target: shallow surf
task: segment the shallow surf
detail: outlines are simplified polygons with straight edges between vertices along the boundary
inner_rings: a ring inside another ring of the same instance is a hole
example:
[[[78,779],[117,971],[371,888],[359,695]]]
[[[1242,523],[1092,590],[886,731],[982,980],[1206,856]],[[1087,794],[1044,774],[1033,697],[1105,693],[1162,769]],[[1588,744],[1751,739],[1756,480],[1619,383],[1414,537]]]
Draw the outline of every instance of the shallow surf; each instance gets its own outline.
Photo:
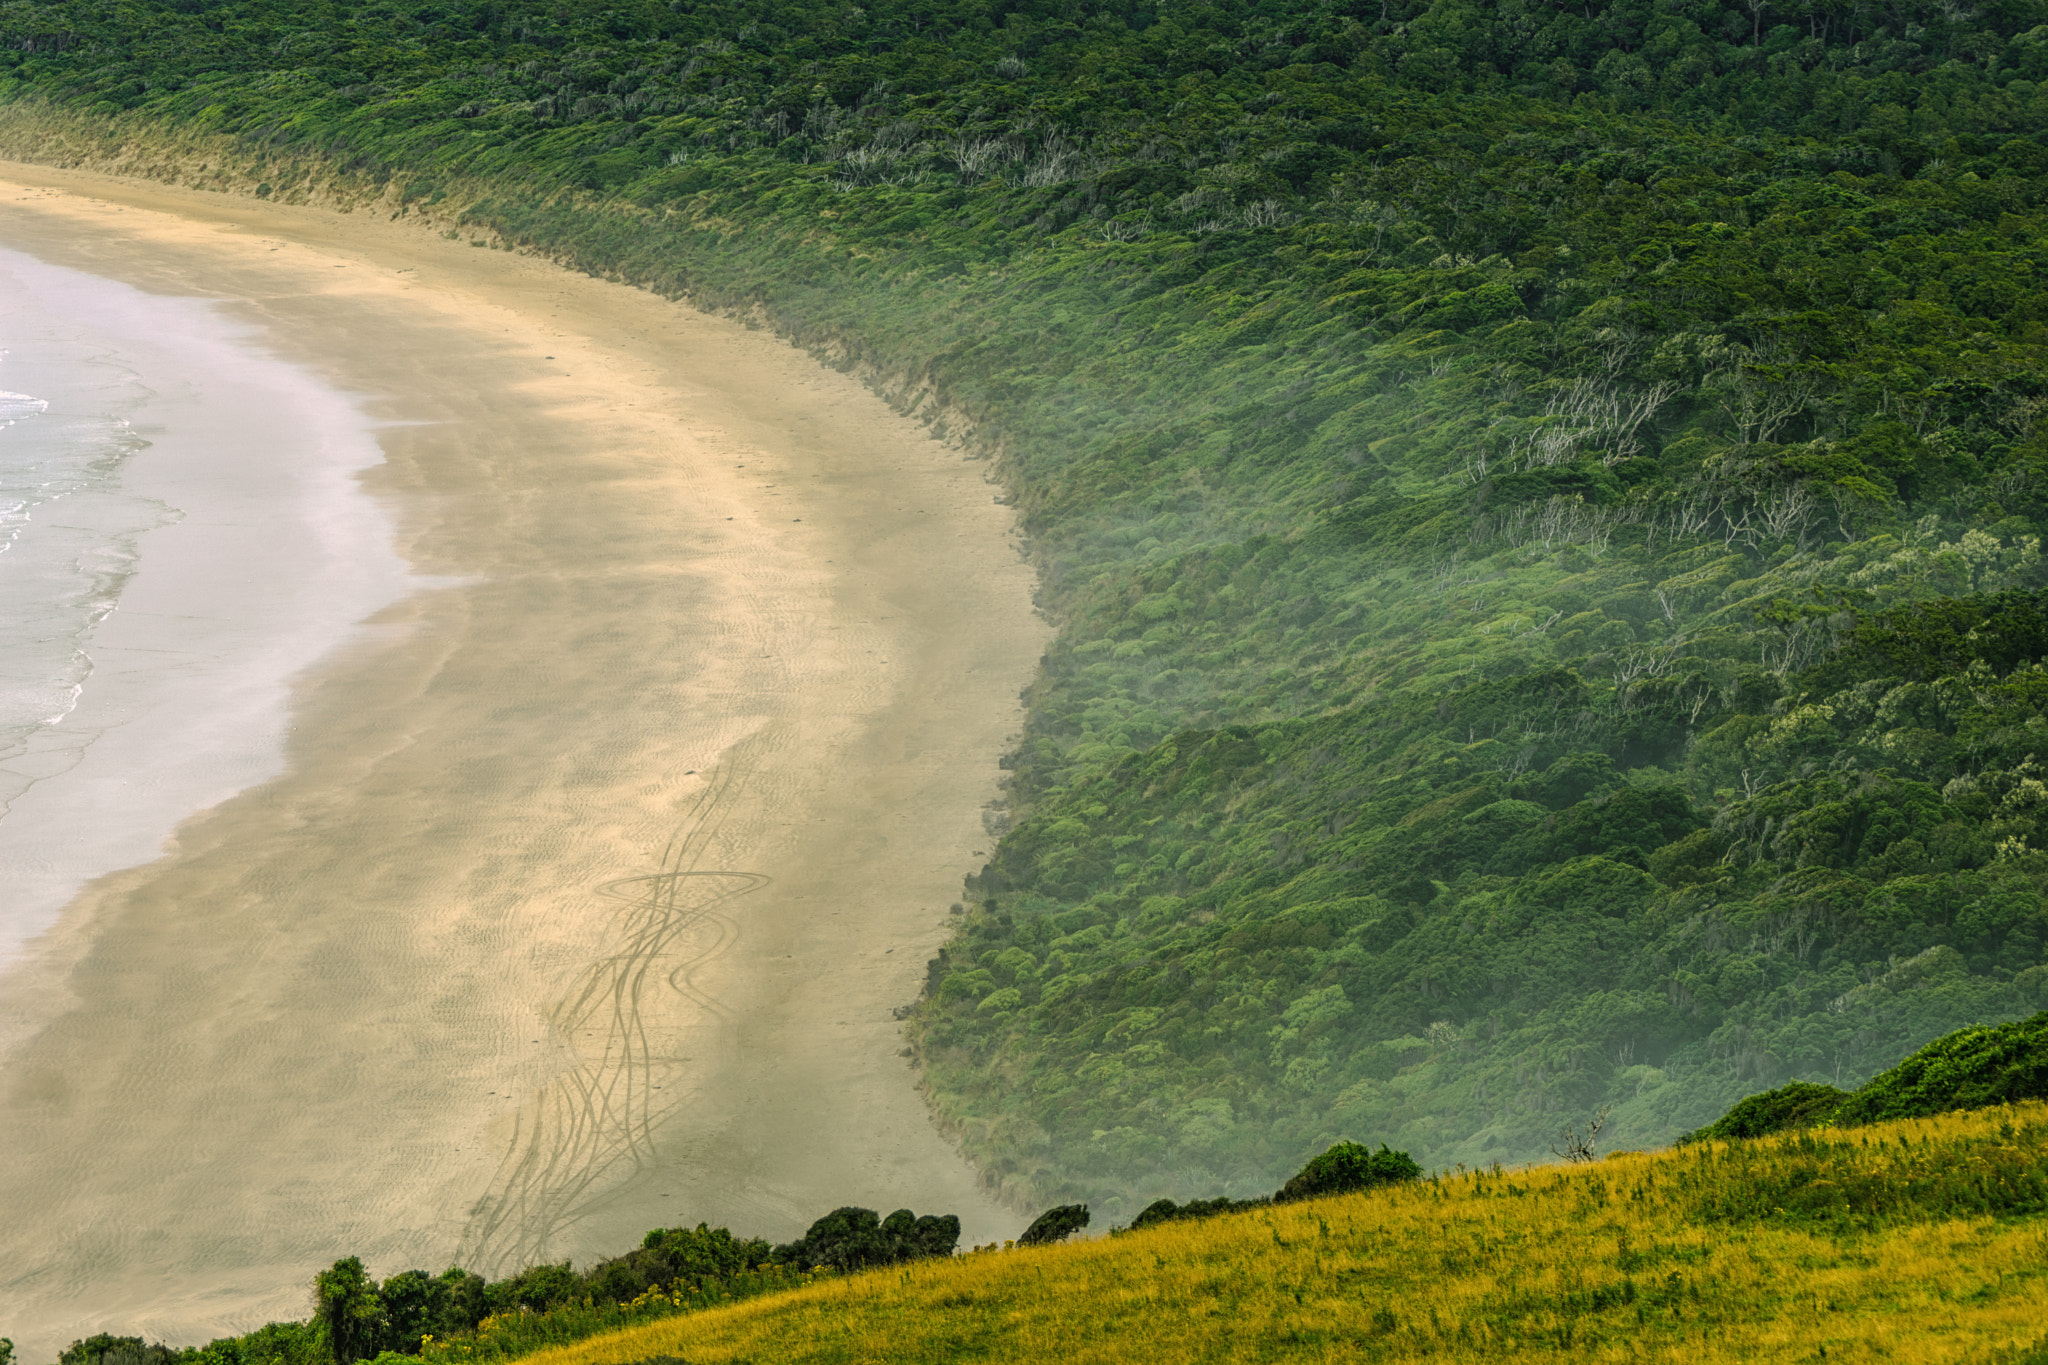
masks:
[[[0,247],[0,627],[0,965],[51,924],[80,888],[99,875],[154,860],[182,820],[284,770],[293,680],[408,590],[406,565],[392,547],[393,523],[357,478],[383,458],[369,416],[310,372],[266,353],[261,335],[204,299],[162,297]]]

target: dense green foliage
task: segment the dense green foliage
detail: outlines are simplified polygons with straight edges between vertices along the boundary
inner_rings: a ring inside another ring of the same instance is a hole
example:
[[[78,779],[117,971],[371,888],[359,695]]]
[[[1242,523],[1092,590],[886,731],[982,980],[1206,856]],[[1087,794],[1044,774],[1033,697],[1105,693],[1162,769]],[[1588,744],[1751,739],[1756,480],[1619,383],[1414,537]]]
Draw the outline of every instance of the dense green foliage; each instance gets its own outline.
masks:
[[[2025,1099],[2048,1099],[2048,1011],[2005,1026],[1964,1029],[1935,1041],[1871,1080],[1850,1096],[1834,1117],[1838,1124],[1862,1124],[2007,1103]]]
[[[1046,1245],[1062,1241],[1086,1228],[1090,1221],[1090,1212],[1085,1205],[1061,1205],[1047,1210],[1036,1218],[1015,1241],[1018,1246],[1031,1246]]]
[[[817,1267],[846,1273],[929,1257],[953,1255],[959,1241],[960,1223],[954,1215],[918,1217],[908,1210],[898,1210],[883,1220],[870,1210],[846,1206],[815,1222],[801,1240],[775,1249],[776,1261],[804,1268]]]
[[[1235,1200],[1225,1197],[1178,1202],[1169,1198],[1159,1199],[1146,1206],[1130,1221],[1129,1230],[1137,1230],[1169,1222],[1199,1219],[1254,1209],[1271,1202],[1263,1199]]]
[[[314,1277],[314,1320],[307,1326],[318,1342],[315,1350],[344,1365],[389,1353],[418,1355],[427,1341],[462,1342],[464,1356],[505,1354],[503,1350],[478,1350],[478,1338],[496,1338],[484,1324],[596,1308],[592,1331],[617,1325],[614,1309],[653,1297],[670,1309],[784,1284],[786,1277],[756,1274],[795,1259],[772,1250],[766,1241],[737,1239],[725,1228],[699,1227],[650,1230],[639,1249],[577,1273],[568,1262],[535,1265],[492,1283],[456,1266],[435,1277],[412,1269],[377,1282],[357,1257],[344,1258]],[[553,1321],[537,1341],[571,1340],[587,1331],[563,1336]],[[242,1365],[242,1358],[216,1350],[220,1343],[205,1349],[224,1358],[204,1365]],[[877,1220],[870,1210],[841,1210],[818,1225],[850,1213],[865,1213],[870,1224]],[[531,1331],[512,1334],[525,1346]]]
[[[1384,1144],[1376,1151],[1356,1142],[1341,1142],[1315,1157],[1274,1195],[1275,1203],[1349,1193],[1420,1178],[1422,1170],[1408,1153],[1389,1150]]]
[[[952,1215],[919,1217],[903,1209],[882,1220],[871,1210],[846,1206],[815,1221],[802,1239],[783,1246],[736,1237],[726,1228],[658,1228],[647,1233],[640,1248],[578,1272],[568,1263],[541,1264],[494,1282],[457,1267],[435,1276],[413,1269],[376,1281],[358,1257],[345,1257],[313,1278],[314,1315],[305,1323],[274,1323],[249,1334],[182,1351],[103,1333],[75,1343],[62,1354],[58,1365],[349,1365],[368,1360],[454,1365],[512,1359],[645,1321],[794,1287],[821,1271],[843,1273],[955,1253],[960,1222]]]
[[[1848,1093],[1827,1084],[1795,1081],[1784,1086],[1746,1097],[1713,1123],[1684,1136],[1685,1140],[1724,1139],[1746,1139],[1822,1125],[1832,1120]]]
[[[60,1353],[58,1365],[167,1365],[176,1360],[178,1353],[165,1346],[147,1343],[143,1338],[130,1336],[117,1337],[106,1333],[101,1333],[75,1343]],[[12,1347],[9,1341],[7,1355],[11,1357]]]
[[[1179,1203],[1169,1198],[1158,1199],[1141,1210],[1128,1226],[1134,1230],[1169,1222],[1211,1217],[1273,1204],[1351,1193],[1422,1178],[1423,1170],[1408,1153],[1391,1151],[1384,1144],[1376,1151],[1360,1143],[1338,1142],[1312,1159],[1268,1199],[1236,1200],[1222,1196]]]
[[[2048,1097],[2048,1011],[2030,1018],[1998,1026],[1966,1028],[1935,1040],[1849,1094],[1829,1086],[1798,1082],[1745,1098],[1716,1122],[1691,1134],[1690,1138],[1745,1138],[1827,1124],[1851,1126]]]
[[[1540,1156],[1571,1118],[1612,1103],[1615,1141],[1659,1142],[1789,1078],[1853,1086],[1911,1046],[2048,1001],[2048,687],[2041,537],[2048,524],[2048,12],[2039,3],[1767,2],[886,0],[851,5],[223,0],[4,0],[0,99],[89,114],[134,137],[233,136],[197,146],[211,176],[287,197],[351,176],[406,204],[456,195],[478,240],[525,244],[707,304],[760,307],[793,335],[904,383],[903,398],[1001,451],[1060,623],[1014,764],[1014,815],[913,1025],[934,1098],[993,1180],[1020,1198],[1086,1199],[1116,1215],[1161,1195],[1253,1192],[1344,1134],[1392,1140],[1433,1164]]]
[[[350,1365],[379,1353],[380,1341],[388,1329],[384,1304],[376,1283],[357,1256],[340,1259],[329,1269],[315,1275],[315,1321],[324,1333],[336,1365]]]

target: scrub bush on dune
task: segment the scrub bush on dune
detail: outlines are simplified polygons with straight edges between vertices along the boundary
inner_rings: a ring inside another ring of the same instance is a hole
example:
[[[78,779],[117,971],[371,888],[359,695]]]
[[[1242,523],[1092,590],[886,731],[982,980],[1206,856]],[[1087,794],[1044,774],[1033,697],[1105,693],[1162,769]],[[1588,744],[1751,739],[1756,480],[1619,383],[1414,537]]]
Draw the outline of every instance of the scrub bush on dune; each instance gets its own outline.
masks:
[[[1865,1123],[2048,1098],[2048,1011],[2003,1026],[1967,1028],[1935,1041],[1879,1075],[1848,1097],[1834,1117],[1841,1124]]]
[[[1828,1086],[1799,1082],[1743,1099],[1717,1121],[1686,1136],[1685,1140],[1758,1137],[1771,1133],[1831,1125],[1842,1127],[2048,1098],[2048,1012],[2003,1025],[1965,1028],[1930,1042],[1850,1094]]]
[[[1138,1213],[1129,1226],[1130,1230],[1139,1230],[1169,1222],[1204,1218],[1261,1207],[1271,1201],[1261,1200],[1233,1200],[1225,1197],[1178,1202],[1171,1199],[1156,1200]]]
[[[681,1284],[715,1283],[767,1264],[774,1258],[771,1246],[761,1239],[737,1239],[729,1230],[700,1224],[695,1228],[655,1229],[646,1234],[640,1249],[618,1258],[601,1262],[588,1273],[589,1292],[594,1298],[626,1302],[650,1290]]]
[[[102,1333],[74,1343],[60,1353],[58,1365],[170,1365],[178,1359],[179,1352],[163,1345],[146,1343],[143,1338],[131,1336],[120,1337]],[[0,1351],[0,1365],[6,1365],[12,1353],[12,1343],[8,1342],[4,1351]]]
[[[843,1273],[930,1257],[951,1255],[957,1247],[961,1225],[954,1215],[920,1217],[905,1208],[882,1219],[869,1209],[845,1206],[816,1221],[801,1240],[774,1249],[776,1262],[799,1267],[823,1267]]]
[[[1236,1200],[1221,1196],[1178,1203],[1168,1198],[1148,1204],[1132,1221],[1128,1230],[1137,1230],[1171,1222],[1202,1219],[1295,1201],[1358,1192],[1419,1179],[1424,1172],[1408,1153],[1390,1150],[1383,1142],[1377,1151],[1363,1144],[1347,1141],[1336,1143],[1313,1158],[1268,1199]]]
[[[1422,1174],[1421,1168],[1407,1153],[1392,1151],[1384,1144],[1376,1151],[1356,1142],[1345,1142],[1332,1147],[1314,1158],[1274,1195],[1276,1203],[1361,1191],[1379,1186],[1418,1179]]]
[[[1018,1246],[1048,1245],[1062,1241],[1086,1228],[1090,1221],[1090,1213],[1085,1205],[1061,1205],[1045,1211],[1036,1218],[1015,1241]]]

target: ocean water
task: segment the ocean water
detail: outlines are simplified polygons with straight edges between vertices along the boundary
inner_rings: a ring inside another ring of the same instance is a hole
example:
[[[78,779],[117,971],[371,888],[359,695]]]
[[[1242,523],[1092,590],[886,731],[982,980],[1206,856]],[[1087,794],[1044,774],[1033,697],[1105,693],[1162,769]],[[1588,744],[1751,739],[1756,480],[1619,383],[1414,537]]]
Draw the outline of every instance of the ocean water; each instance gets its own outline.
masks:
[[[0,964],[47,927],[91,878],[155,859],[180,821],[284,770],[293,680],[363,631],[373,615],[415,587],[392,547],[393,522],[358,477],[383,459],[362,402],[268,352],[266,338],[215,301],[165,297],[39,261],[0,245]]]
[[[123,465],[146,444],[134,431],[129,416],[146,405],[149,391],[121,357],[50,318],[34,318],[19,295],[0,305],[0,335],[10,343],[0,354],[0,815],[36,783],[59,776],[77,764],[90,738],[64,726],[92,675],[92,630],[117,606],[123,586],[136,571],[143,536],[178,517],[178,510],[124,485]]]

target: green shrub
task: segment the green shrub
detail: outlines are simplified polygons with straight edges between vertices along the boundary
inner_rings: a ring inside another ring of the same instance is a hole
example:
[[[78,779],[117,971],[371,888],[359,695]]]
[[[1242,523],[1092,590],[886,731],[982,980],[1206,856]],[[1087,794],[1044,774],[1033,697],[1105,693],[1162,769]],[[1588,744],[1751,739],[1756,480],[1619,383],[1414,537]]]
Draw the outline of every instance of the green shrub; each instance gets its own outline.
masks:
[[[1966,1028],[1937,1039],[1871,1080],[1845,1099],[1834,1119],[1840,1124],[1868,1123],[1999,1104],[2024,1099],[2048,1099],[2048,1011],[2002,1026]]]
[[[1087,1227],[1090,1220],[1089,1209],[1084,1205],[1064,1205],[1049,1209],[1039,1215],[1016,1240],[1018,1246],[1033,1246],[1050,1244],[1064,1240]]]
[[[1384,1144],[1376,1151],[1356,1142],[1339,1142],[1311,1160],[1274,1195],[1274,1203],[1286,1202],[1352,1192],[1417,1179],[1423,1174],[1420,1166],[1405,1152],[1392,1151]]]
[[[180,1352],[162,1345],[146,1343],[141,1337],[111,1335],[103,1333],[73,1343],[59,1354],[59,1365],[170,1365],[178,1359]],[[10,1341],[7,1348],[10,1355],[13,1347]]]
[[[1849,1095],[1829,1085],[1795,1081],[1781,1088],[1745,1098],[1714,1123],[1685,1136],[1684,1140],[1752,1138],[1832,1121]]]
[[[729,1230],[701,1224],[694,1228],[655,1229],[646,1234],[641,1247],[628,1255],[600,1262],[585,1275],[592,1297],[611,1302],[628,1302],[651,1289],[667,1289],[679,1285],[695,1287],[724,1281],[771,1262],[774,1251],[766,1241],[737,1239]]]
[[[1744,1098],[1713,1123],[1684,1136],[1683,1141],[1750,1138],[1826,1124],[1847,1126],[1916,1117],[2031,1099],[2048,1099],[2048,1012],[1999,1026],[1977,1026],[1957,1030],[1927,1044],[1851,1093],[1823,1084],[1799,1082]]]
[[[317,1273],[314,1287],[315,1321],[324,1330],[328,1346],[337,1365],[351,1365],[379,1354],[384,1328],[384,1309],[376,1281],[369,1276],[360,1258],[352,1256],[337,1260],[329,1270]]]
[[[842,1273],[929,1257],[952,1255],[957,1247],[960,1227],[957,1216],[917,1216],[908,1209],[898,1210],[881,1220],[873,1210],[849,1206],[838,1209],[815,1222],[803,1238],[775,1249],[775,1261],[803,1268],[822,1266]]]
[[[1225,1197],[1207,1198],[1178,1203],[1171,1199],[1160,1199],[1147,1206],[1134,1218],[1129,1226],[1132,1231],[1169,1222],[1203,1218],[1264,1207],[1270,1200],[1235,1200]]]

